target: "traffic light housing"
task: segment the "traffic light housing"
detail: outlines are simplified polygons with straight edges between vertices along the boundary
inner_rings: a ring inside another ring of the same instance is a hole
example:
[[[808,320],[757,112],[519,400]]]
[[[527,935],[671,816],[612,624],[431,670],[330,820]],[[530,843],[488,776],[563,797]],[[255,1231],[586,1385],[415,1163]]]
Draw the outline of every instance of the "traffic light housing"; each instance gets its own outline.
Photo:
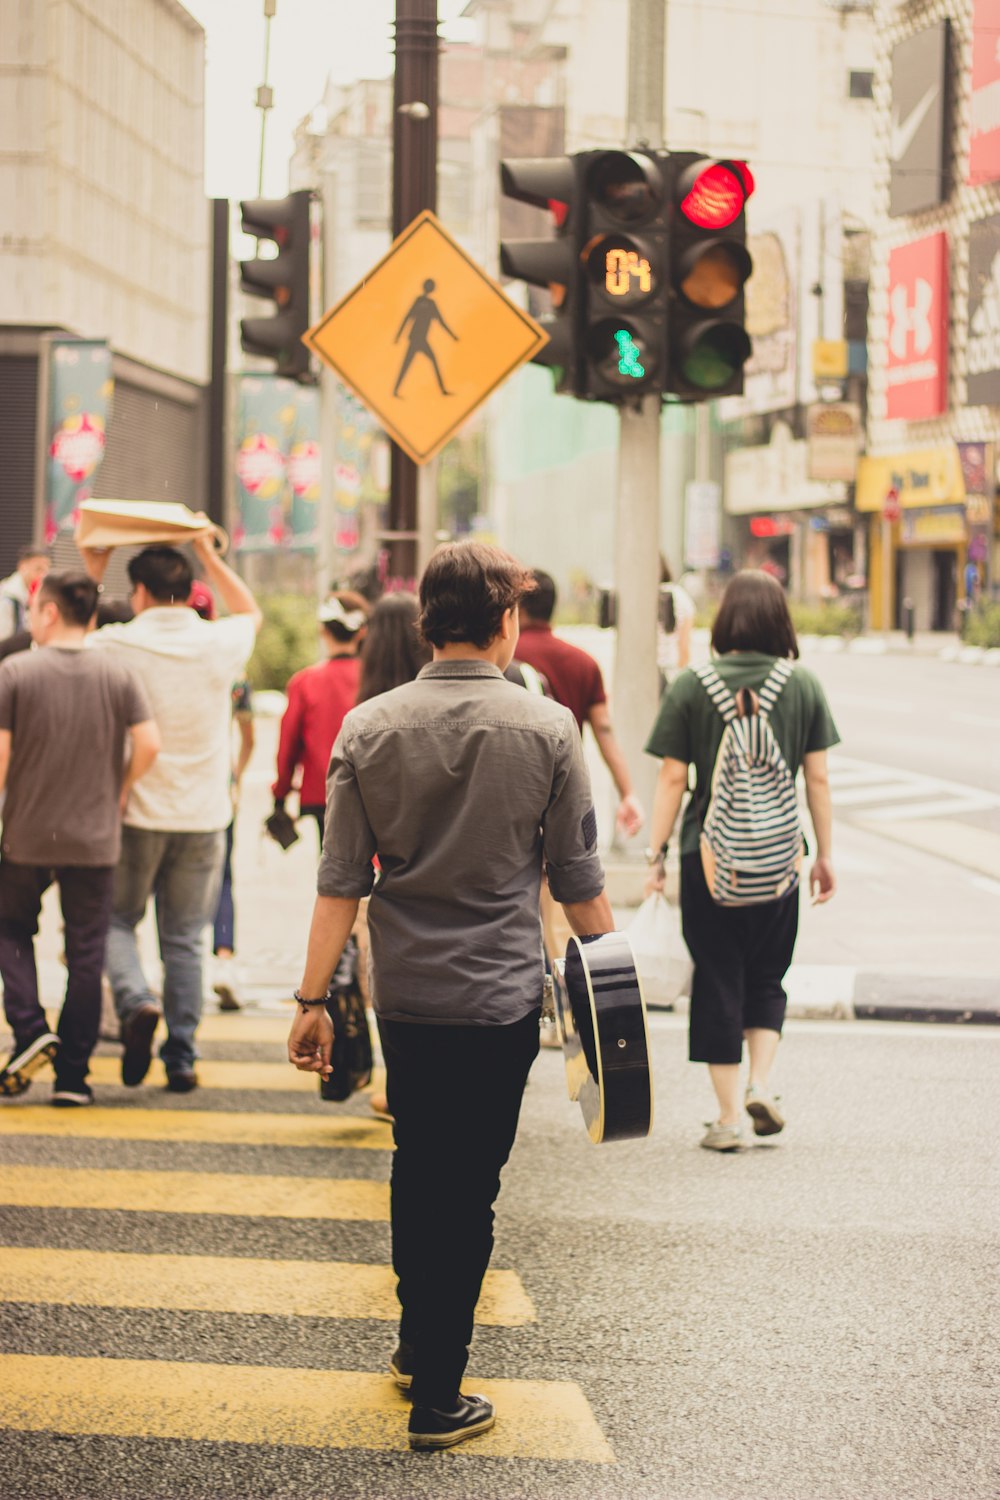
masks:
[[[589,399],[615,403],[651,393],[661,393],[666,372],[666,333],[669,296],[668,267],[668,222],[670,206],[662,154],[647,151],[595,150],[578,156],[583,188],[579,258],[582,280],[582,377],[580,394]]]
[[[550,212],[555,235],[538,238],[500,241],[500,267],[504,275],[549,290],[553,311],[538,318],[550,341],[533,356],[533,362],[553,369],[557,393],[579,394],[580,347],[578,337],[580,286],[576,228],[578,209],[578,171],[576,158],[564,155],[548,158],[515,158],[501,161],[501,190],[504,197]]]
[[[754,188],[753,176],[744,161],[714,160],[700,153],[673,153],[666,159],[670,198],[668,361],[663,391],[690,402],[743,393],[743,367],[751,352],[751,342],[745,327],[744,285],[753,267],[746,245],[745,205]]]
[[[240,263],[242,292],[275,302],[276,311],[273,316],[241,319],[241,346],[244,352],[274,361],[275,373],[302,381],[310,379],[310,353],[301,338],[310,325],[310,190],[301,190],[279,200],[249,200],[240,202],[242,231],[261,240],[272,240],[277,246],[277,256],[267,259],[259,256]]]

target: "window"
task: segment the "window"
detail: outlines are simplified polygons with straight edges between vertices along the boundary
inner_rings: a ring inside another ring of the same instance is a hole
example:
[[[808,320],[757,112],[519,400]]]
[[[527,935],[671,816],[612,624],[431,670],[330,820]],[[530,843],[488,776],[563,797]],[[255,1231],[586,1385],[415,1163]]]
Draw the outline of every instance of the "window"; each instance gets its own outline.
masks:
[[[849,75],[849,97],[853,99],[873,99],[873,71],[864,71],[850,70]]]

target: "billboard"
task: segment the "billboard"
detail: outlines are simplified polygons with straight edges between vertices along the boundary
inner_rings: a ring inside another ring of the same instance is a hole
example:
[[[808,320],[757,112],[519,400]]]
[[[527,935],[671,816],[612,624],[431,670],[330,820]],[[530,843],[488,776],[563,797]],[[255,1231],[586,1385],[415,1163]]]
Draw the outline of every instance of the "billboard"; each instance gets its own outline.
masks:
[[[948,22],[944,20],[899,42],[892,51],[892,109],[890,127],[890,216],[911,215],[945,201],[945,113]]]
[[[967,400],[970,405],[1000,405],[1000,215],[993,215],[970,224],[967,359]]]
[[[889,255],[889,303],[887,369],[887,418],[919,420],[941,415],[947,408],[948,284],[948,249],[946,233],[939,232],[894,248]]]
[[[1000,47],[1000,0],[974,0],[972,19],[972,54],[970,120],[970,138],[967,183],[977,185],[1000,180]]]

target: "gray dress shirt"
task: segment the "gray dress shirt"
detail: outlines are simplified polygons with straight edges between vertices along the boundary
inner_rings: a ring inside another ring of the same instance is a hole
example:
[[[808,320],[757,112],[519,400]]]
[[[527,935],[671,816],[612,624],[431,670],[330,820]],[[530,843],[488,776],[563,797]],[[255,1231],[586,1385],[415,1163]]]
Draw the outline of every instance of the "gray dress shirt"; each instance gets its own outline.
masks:
[[[318,893],[347,899],[372,893],[376,851],[382,871],[369,906],[372,994],[376,1012],[387,1019],[440,1024],[510,1024],[540,1005],[544,974],[538,901],[543,858],[553,896],[560,902],[584,902],[600,896],[605,880],[596,847],[596,821],[578,728],[569,710],[507,681],[497,667],[480,660],[438,661],[423,668],[416,680],[361,704],[348,714],[333,749],[328,776],[324,850],[318,873]]]

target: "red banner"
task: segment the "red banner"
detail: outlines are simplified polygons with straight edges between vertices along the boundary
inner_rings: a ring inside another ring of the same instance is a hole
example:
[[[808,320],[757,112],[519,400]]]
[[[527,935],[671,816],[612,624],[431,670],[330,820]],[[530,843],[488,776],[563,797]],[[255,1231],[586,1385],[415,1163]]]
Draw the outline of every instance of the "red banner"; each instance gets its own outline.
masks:
[[[889,304],[887,381],[887,414],[890,419],[916,420],[938,416],[947,409],[948,284],[948,249],[946,233],[940,232],[895,248],[889,254]]]

